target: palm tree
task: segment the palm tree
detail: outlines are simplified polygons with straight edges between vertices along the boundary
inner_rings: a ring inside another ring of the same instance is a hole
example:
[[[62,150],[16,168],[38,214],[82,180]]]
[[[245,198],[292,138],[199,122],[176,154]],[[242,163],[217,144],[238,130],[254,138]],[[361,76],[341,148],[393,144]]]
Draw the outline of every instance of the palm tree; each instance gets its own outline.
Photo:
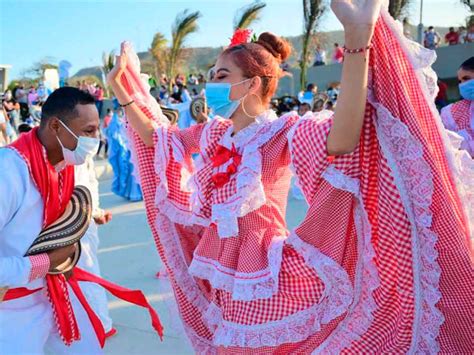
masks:
[[[162,32],[157,32],[154,36],[151,46],[149,50],[153,57],[155,62],[155,76],[158,80],[160,75],[166,72],[167,64],[168,49],[166,45],[167,44],[167,40]]]
[[[181,58],[182,57],[184,44],[187,37],[198,30],[197,20],[201,17],[201,13],[198,11],[190,13],[187,9],[178,14],[172,27],[172,43],[168,54],[167,69],[167,74],[169,81],[169,89],[171,89],[171,79],[175,76],[177,65]]]
[[[302,40],[302,52],[299,64],[301,70],[300,79],[300,86],[303,91],[306,84],[307,65],[308,65],[310,50],[310,41],[315,34],[317,27],[319,23],[319,20],[326,9],[326,5],[325,5],[323,0],[303,0],[304,29]]]
[[[461,4],[462,3],[467,6],[472,10],[470,11],[474,11],[474,2],[473,4],[471,0],[461,0]]]
[[[109,72],[113,69],[115,61],[115,53],[113,50],[107,54],[106,52],[103,52],[102,59],[102,70],[103,76],[102,80],[105,91],[106,96],[109,96],[109,88],[107,84],[106,78]]]
[[[260,15],[262,8],[266,7],[266,3],[257,0],[252,3],[242,8],[237,11],[234,20],[234,31],[239,28],[245,29],[249,27],[253,23],[259,20]]]
[[[410,0],[389,0],[389,12],[393,18],[398,19],[399,19],[407,5],[412,1]]]

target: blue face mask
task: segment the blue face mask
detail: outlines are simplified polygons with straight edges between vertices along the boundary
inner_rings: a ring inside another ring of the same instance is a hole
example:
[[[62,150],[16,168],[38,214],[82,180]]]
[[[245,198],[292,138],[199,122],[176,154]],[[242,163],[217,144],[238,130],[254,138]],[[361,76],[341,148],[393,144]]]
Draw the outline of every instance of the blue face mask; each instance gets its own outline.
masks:
[[[459,90],[461,95],[464,99],[474,101],[474,79],[472,79],[463,83],[459,84]]]
[[[243,98],[236,100],[231,100],[230,95],[232,86],[238,85],[252,79],[246,79],[242,81],[234,84],[226,83],[206,83],[205,93],[206,97],[207,104],[214,114],[215,115],[220,116],[224,118],[230,118],[239,106]]]

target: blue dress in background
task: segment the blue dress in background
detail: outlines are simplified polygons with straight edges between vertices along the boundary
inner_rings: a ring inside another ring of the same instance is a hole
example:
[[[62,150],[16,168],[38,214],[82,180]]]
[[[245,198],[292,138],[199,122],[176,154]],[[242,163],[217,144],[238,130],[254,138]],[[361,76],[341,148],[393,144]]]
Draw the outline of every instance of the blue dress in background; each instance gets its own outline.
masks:
[[[108,159],[113,169],[114,175],[112,186],[112,192],[131,201],[141,201],[143,198],[140,185],[134,173],[134,167],[131,161],[131,153],[124,130],[123,118],[114,113],[111,121],[105,132],[109,146]]]

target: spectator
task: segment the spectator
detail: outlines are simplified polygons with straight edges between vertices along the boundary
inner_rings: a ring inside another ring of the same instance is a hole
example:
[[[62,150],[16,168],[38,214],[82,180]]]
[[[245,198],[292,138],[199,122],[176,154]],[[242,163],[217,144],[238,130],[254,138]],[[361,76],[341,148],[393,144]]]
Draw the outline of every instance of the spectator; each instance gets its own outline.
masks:
[[[103,88],[99,85],[98,84],[93,95],[96,101],[96,105],[99,115],[99,117],[101,117],[102,109],[103,106],[104,92]]]
[[[332,62],[335,63],[342,63],[344,55],[344,51],[343,50],[339,45],[340,44],[336,43],[334,45],[334,50],[332,58]]]
[[[109,125],[113,116],[113,113],[111,109],[109,108],[108,107],[106,115],[104,117],[103,126],[104,132],[105,132]]]
[[[436,98],[435,99],[435,103],[437,107],[439,110],[446,106],[448,104],[447,99],[447,93],[448,85],[442,81],[438,79],[437,83],[439,90]]]
[[[311,107],[308,103],[304,102],[302,103],[301,103],[298,109],[298,114],[301,118],[302,117],[308,112],[311,111]]]
[[[314,96],[317,92],[317,87],[315,84],[311,83],[309,85],[308,83],[306,90],[299,93],[298,98],[299,102],[303,103],[307,103],[311,109],[313,102]]]
[[[13,98],[11,91],[8,90],[5,94],[4,97],[3,106],[6,112],[12,126],[14,130],[18,133],[18,127],[20,124],[20,107],[19,105]]]
[[[7,124],[8,120],[6,112],[3,106],[3,101],[0,107],[0,147],[4,145],[6,145],[10,143],[10,142],[9,138],[7,134]]]
[[[46,88],[42,82],[40,82],[38,88],[37,92],[39,101],[44,103],[48,97],[50,93],[50,91]]]
[[[441,38],[438,32],[436,32],[433,26],[430,26],[426,32],[425,31],[424,41],[424,45],[426,48],[434,50],[438,47],[441,40]]]
[[[454,27],[450,27],[449,30],[449,31],[445,36],[445,43],[447,43],[450,45],[455,45],[459,44],[459,33],[454,30]]]
[[[20,113],[22,121],[26,120],[29,115],[28,102],[28,95],[24,89],[23,85],[21,85],[16,89],[15,94],[15,100],[19,103],[20,107]]]
[[[36,104],[38,100],[38,94],[37,94],[35,89],[34,86],[31,86],[28,95],[28,106],[31,106]]]
[[[458,31],[459,35],[459,43],[462,44],[466,43],[467,39],[467,32],[466,27],[462,26],[460,26]]]
[[[191,85],[198,85],[199,83],[198,78],[193,74],[189,74],[188,79],[188,84]]]
[[[199,83],[204,83],[206,82],[205,77],[202,73],[199,73],[198,75],[198,79]]]
[[[329,85],[327,92],[328,97],[330,102],[335,103],[336,103],[339,95],[339,89],[340,83],[338,82],[334,82]]]
[[[166,100],[168,98],[168,94],[167,89],[165,85],[161,85],[160,87],[159,94],[159,99],[162,100]]]
[[[313,66],[321,66],[326,64],[326,51],[319,46],[321,45],[318,45],[315,52],[315,60]]]
[[[466,39],[466,43],[474,43],[474,24],[473,24],[469,26],[469,31],[467,32]]]

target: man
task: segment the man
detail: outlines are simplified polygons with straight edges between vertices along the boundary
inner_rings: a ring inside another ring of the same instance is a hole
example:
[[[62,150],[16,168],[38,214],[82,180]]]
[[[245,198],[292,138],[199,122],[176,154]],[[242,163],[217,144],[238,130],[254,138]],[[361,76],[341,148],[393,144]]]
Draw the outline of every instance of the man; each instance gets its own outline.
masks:
[[[344,56],[344,52],[342,48],[340,47],[338,43],[334,43],[334,48],[332,60],[333,63],[342,63],[343,61]]]
[[[455,45],[459,44],[459,33],[455,31],[454,27],[450,27],[449,30],[449,31],[445,36],[445,42],[449,44],[450,45]]]
[[[441,39],[440,35],[436,32],[433,26],[432,27],[431,25],[425,33],[424,42],[424,46],[429,49],[433,50],[437,48],[441,40]]]
[[[441,112],[441,116],[444,126],[449,130],[455,132],[462,137],[461,149],[465,150],[474,158],[474,56],[462,63],[457,73],[458,77],[460,93],[463,99],[453,104],[444,107]]]
[[[25,288],[31,293],[18,298],[4,300],[0,305],[0,352],[5,354],[18,353],[42,353],[47,349],[55,354],[66,353],[70,354],[79,353],[95,354],[101,352],[98,340],[85,311],[78,302],[73,292],[69,292],[72,308],[80,333],[80,340],[74,342],[67,348],[62,341],[63,333],[59,334],[59,329],[65,330],[56,324],[58,310],[48,299],[45,277],[48,271],[54,269],[76,251],[74,245],[31,257],[24,257],[25,253],[44,226],[49,225],[60,216],[70,198],[74,185],[74,170],[72,165],[82,164],[87,157],[96,152],[98,143],[97,134],[99,127],[99,117],[92,96],[75,88],[65,87],[54,91],[44,104],[40,127],[22,135],[18,140],[7,148],[0,149],[0,288],[8,288],[10,291]],[[68,306],[67,302],[59,307]],[[59,295],[68,297],[67,293]]]
[[[313,66],[321,66],[325,65],[326,59],[326,52],[324,49],[323,50],[319,44],[316,49],[315,56],[315,60]]]

